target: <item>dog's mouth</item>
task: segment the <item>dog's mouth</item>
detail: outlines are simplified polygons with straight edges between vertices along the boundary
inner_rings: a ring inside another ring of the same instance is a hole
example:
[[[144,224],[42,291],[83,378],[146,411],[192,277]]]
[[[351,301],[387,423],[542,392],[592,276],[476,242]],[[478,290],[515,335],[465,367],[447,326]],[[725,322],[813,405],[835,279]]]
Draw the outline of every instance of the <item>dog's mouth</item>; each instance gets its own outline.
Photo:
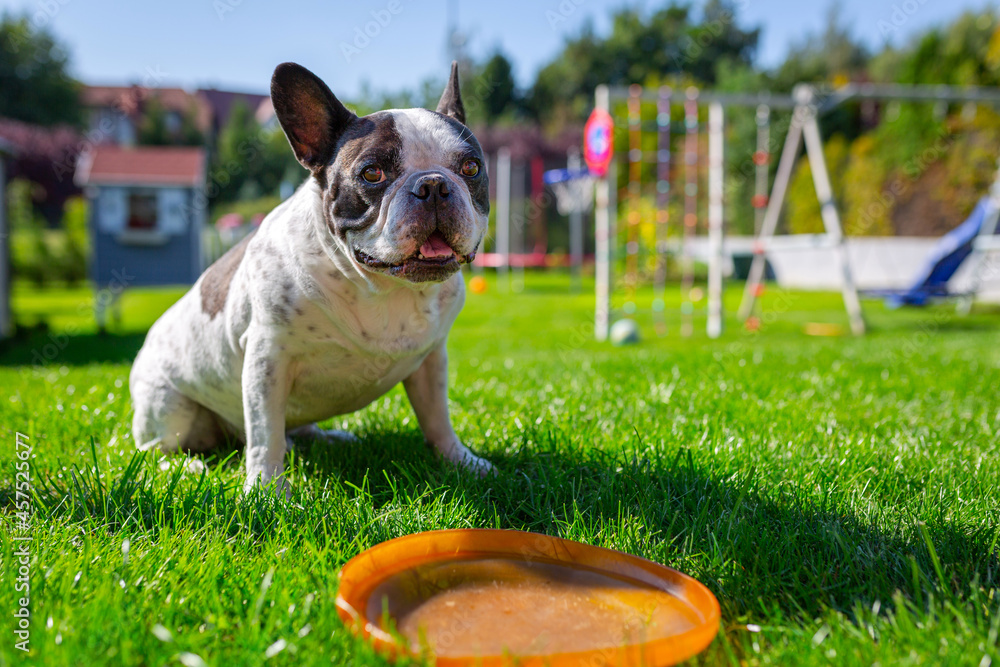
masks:
[[[413,254],[400,262],[392,263],[380,260],[354,247],[355,256],[358,262],[372,269],[380,270],[419,282],[437,279],[450,274],[459,269],[461,265],[470,263],[476,258],[476,251],[459,256],[439,231],[434,231],[419,247]]]

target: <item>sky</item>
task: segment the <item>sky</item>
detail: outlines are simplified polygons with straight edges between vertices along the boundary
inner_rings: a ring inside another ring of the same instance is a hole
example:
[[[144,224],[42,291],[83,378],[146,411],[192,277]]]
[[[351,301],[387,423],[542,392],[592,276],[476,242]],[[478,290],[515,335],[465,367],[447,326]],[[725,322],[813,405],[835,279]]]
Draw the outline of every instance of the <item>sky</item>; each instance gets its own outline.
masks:
[[[611,11],[626,5],[647,9],[662,6],[663,1],[581,0],[502,0],[498,2],[464,0],[376,0],[359,4],[333,0],[266,2],[262,0],[131,0],[0,0],[0,11],[27,13],[33,23],[51,30],[70,50],[73,76],[87,83],[206,87],[266,93],[272,71],[279,62],[296,61],[317,73],[345,100],[357,96],[365,81],[377,91],[415,90],[426,77],[445,79],[449,58],[446,46],[450,9],[456,10],[459,30],[467,36],[467,52],[481,59],[500,47],[513,62],[518,85],[529,86],[536,72],[556,55],[564,42],[590,20],[601,35],[609,31]],[[899,45],[924,30],[948,22],[965,10],[996,6],[988,0],[841,0],[842,14],[859,37],[874,49],[887,42]],[[780,64],[791,46],[822,30],[830,3],[805,0],[735,0],[739,25],[762,28],[758,63],[768,68]]]

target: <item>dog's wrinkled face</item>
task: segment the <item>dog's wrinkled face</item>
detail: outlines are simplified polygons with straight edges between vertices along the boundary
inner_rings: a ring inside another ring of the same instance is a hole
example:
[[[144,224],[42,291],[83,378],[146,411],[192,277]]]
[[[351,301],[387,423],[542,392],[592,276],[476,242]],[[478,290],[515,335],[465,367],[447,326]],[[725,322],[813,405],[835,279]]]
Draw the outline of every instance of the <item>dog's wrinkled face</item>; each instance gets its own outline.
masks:
[[[334,161],[326,170],[326,212],[331,230],[347,242],[358,261],[371,270],[392,274],[412,281],[443,280],[472,259],[483,236],[489,211],[488,182],[481,148],[466,126],[442,114],[419,109],[385,111],[357,120],[346,132]]]
[[[473,259],[486,231],[489,209],[488,178],[480,144],[465,125],[456,68],[436,112],[418,109],[381,111],[361,118],[346,110],[318,78],[297,65],[287,64],[278,67],[271,85],[276,114],[300,162],[312,171],[323,190],[323,207],[328,229],[362,270],[386,274],[415,283],[445,280]]]

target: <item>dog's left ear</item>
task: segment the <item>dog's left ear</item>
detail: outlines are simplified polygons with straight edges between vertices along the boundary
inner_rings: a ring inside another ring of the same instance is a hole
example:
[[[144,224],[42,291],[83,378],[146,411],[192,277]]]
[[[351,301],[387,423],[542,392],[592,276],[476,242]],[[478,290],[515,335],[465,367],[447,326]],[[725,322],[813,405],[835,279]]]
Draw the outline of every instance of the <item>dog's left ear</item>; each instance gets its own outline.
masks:
[[[464,124],[465,122],[465,112],[463,103],[461,97],[457,61],[452,62],[449,81],[441,98],[436,109],[437,112],[451,117]]]
[[[283,63],[276,68],[271,81],[271,98],[275,113],[298,161],[311,171],[316,172],[326,166],[333,157],[337,142],[344,130],[357,116],[346,108],[334,95],[322,80],[304,67],[294,63]]]

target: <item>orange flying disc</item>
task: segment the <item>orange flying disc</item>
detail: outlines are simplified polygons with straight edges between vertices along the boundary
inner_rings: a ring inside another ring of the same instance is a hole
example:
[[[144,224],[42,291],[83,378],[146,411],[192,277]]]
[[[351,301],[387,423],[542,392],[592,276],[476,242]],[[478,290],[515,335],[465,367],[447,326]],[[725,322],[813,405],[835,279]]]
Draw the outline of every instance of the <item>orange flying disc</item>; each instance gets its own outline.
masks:
[[[391,655],[431,655],[438,667],[482,666],[561,667],[578,666],[670,666],[705,650],[719,630],[720,609],[716,598],[704,585],[680,572],[636,556],[549,536],[519,531],[470,529],[423,532],[383,542],[350,560],[340,572],[340,588],[336,603],[341,617],[353,631],[370,639],[378,649]]]

